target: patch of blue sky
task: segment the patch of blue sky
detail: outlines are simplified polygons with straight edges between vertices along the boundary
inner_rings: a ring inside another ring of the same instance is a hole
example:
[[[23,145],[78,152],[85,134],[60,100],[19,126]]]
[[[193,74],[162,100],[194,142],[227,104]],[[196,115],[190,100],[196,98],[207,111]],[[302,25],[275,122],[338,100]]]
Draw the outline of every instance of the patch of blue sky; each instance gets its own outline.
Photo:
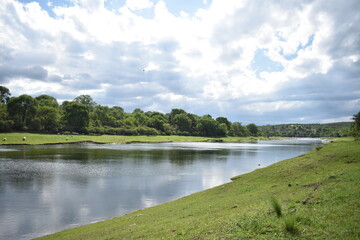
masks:
[[[54,17],[52,18],[56,17],[55,13],[53,11],[53,7],[59,6],[66,7],[73,6],[74,4],[74,2],[70,0],[36,0],[38,1],[32,0],[19,0],[19,2],[27,4],[28,3],[35,2],[39,3],[40,7],[44,10],[50,15],[48,16]]]
[[[136,14],[141,16],[147,19],[153,19],[155,15],[154,10],[151,8],[145,8],[147,9],[136,10],[135,12]]]
[[[179,17],[181,12],[185,12],[191,16],[194,16],[197,11],[201,8],[206,9],[210,6],[212,0],[166,0],[165,2],[168,9],[172,14]]]
[[[304,49],[305,49],[313,44],[314,38],[314,34],[312,34],[309,38],[307,43],[306,44],[302,46],[303,45],[299,45],[297,51]]]
[[[307,48],[311,46],[312,46],[314,39],[314,35],[311,35],[309,38],[307,43],[303,45],[300,44],[297,48],[296,52],[292,54],[284,55],[282,50],[280,53],[286,60],[290,61],[296,59],[298,57],[298,53],[299,51]]]
[[[255,53],[255,55],[252,62],[252,68],[255,70],[257,78],[261,78],[260,75],[261,72],[280,72],[284,70],[284,67],[278,62],[276,62],[270,59],[266,54],[267,49],[258,49]]]
[[[104,3],[105,8],[106,8],[111,11],[115,11],[115,12],[120,8],[124,6],[126,2],[126,0],[106,0]]]
[[[118,10],[122,7],[126,5],[126,0],[106,0],[104,3],[105,8],[116,13],[118,13]],[[132,10],[136,15],[141,16],[148,19],[153,19],[154,17],[154,9],[152,8],[144,8],[146,9]],[[155,5],[155,2],[154,1],[150,1],[153,2]]]
[[[290,61],[296,59],[298,56],[298,52],[297,54],[298,50],[297,49],[296,53],[285,55],[284,54],[282,50],[281,50],[280,54],[287,60]]]
[[[276,32],[275,35],[278,39],[279,41],[286,42],[286,39],[282,36],[282,32]]]

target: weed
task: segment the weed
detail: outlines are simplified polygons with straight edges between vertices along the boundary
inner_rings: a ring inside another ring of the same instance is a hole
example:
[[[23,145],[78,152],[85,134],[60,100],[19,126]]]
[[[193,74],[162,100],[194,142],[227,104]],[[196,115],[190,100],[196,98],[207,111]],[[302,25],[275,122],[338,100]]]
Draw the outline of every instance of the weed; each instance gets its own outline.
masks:
[[[318,151],[322,149],[324,147],[322,146],[317,146],[316,149],[316,151]]]
[[[284,227],[285,231],[291,234],[295,234],[298,233],[298,227],[297,229],[295,222],[296,224],[296,220],[293,216],[289,216],[284,219]]]
[[[275,213],[276,211],[277,217],[281,217],[282,215],[282,209],[280,204],[273,196],[271,199],[272,208],[273,206]]]

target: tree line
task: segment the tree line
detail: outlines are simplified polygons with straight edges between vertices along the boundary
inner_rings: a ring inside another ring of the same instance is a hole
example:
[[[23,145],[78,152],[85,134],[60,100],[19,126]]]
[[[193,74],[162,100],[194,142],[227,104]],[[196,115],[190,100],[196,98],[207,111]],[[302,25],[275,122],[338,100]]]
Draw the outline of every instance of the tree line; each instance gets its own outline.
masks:
[[[210,115],[199,116],[195,114],[189,113],[182,109],[172,109],[170,113],[165,114],[160,112],[152,111],[145,112],[137,107],[132,113],[125,112],[123,108],[118,106],[109,107],[98,104],[88,95],[81,95],[70,101],[65,101],[59,104],[56,98],[48,95],[42,95],[35,97],[24,94],[16,97],[12,97],[9,89],[0,85],[0,132],[21,131],[27,131],[47,133],[68,133],[101,134],[124,135],[183,135],[215,137],[236,136],[258,136],[259,132],[258,127],[252,123],[244,126],[239,122],[230,122],[226,117],[219,117],[215,119]]]
[[[336,122],[338,123],[316,124],[289,124],[271,125],[259,126],[259,130],[261,131],[262,135],[269,137],[277,136],[282,137],[341,137],[350,136],[354,134],[353,123],[349,122]]]

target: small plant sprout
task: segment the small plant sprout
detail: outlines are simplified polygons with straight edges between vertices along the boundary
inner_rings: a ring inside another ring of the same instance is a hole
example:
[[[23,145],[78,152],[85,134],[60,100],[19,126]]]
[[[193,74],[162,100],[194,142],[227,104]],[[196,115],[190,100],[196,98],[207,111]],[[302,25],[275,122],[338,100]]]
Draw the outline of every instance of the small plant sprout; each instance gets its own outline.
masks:
[[[274,209],[275,213],[276,211],[277,217],[281,217],[282,215],[282,209],[280,204],[273,196],[271,199],[271,204]]]
[[[293,216],[289,216],[285,218],[284,223],[284,227],[285,231],[291,234],[296,234],[298,231],[298,229],[295,224],[296,221],[294,217]]]

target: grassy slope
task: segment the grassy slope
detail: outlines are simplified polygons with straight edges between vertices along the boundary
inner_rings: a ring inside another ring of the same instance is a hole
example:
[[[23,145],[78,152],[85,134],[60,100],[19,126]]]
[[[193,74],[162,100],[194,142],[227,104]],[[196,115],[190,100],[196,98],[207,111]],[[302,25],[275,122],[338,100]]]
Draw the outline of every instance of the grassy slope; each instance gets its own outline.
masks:
[[[67,135],[45,134],[19,133],[0,133],[0,145],[13,144],[43,144],[66,143],[70,143],[86,141],[90,141],[98,143],[118,143],[141,142],[187,142],[206,141],[210,141],[221,140],[225,142],[232,142],[245,141],[256,140],[256,138],[248,137],[237,137],[215,138],[203,137],[181,136],[130,136],[108,135],[93,136],[89,135]],[[21,140],[26,135],[26,141]],[[4,137],[8,140],[3,141]]]
[[[208,190],[190,195],[175,201],[139,211],[106,221],[67,230],[44,237],[44,239],[282,239],[286,238],[299,239],[360,239],[359,225],[360,221],[360,192],[359,188],[360,176],[360,141],[330,143],[322,148],[292,159],[286,160],[258,170],[237,177],[233,182]],[[275,197],[282,206],[283,217],[277,217],[270,203],[270,197]]]

